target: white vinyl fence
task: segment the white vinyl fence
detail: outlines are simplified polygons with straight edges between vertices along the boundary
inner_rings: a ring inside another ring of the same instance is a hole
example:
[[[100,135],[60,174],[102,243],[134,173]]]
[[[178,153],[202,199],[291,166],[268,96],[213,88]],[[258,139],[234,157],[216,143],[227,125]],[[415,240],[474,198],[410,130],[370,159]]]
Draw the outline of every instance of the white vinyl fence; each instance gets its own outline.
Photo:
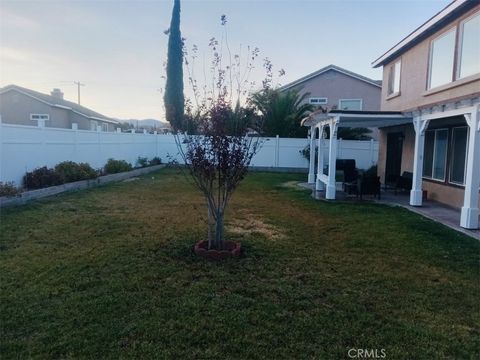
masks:
[[[108,132],[25,126],[0,123],[0,182],[12,181],[17,185],[21,185],[23,175],[27,172],[42,166],[52,167],[60,162],[68,160],[78,162],[86,162],[95,168],[102,168],[109,158],[128,161],[134,166],[138,157],[146,157],[150,159],[158,155],[164,163],[174,159],[181,163],[181,159],[173,135]],[[307,139],[282,138],[261,138],[263,146],[253,159],[251,165],[255,167],[291,168],[308,169],[308,162],[300,152],[310,143]],[[373,141],[351,141],[339,140],[338,158],[355,158],[358,168],[367,168],[376,164],[378,156],[378,143]]]

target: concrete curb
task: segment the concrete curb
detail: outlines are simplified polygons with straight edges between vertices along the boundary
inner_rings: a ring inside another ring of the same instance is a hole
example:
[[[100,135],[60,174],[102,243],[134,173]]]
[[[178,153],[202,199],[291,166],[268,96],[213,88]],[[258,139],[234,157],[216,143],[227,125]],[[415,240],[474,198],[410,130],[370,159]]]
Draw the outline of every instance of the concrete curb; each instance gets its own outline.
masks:
[[[5,207],[24,204],[29,201],[55,195],[66,192],[96,187],[104,185],[109,183],[121,181],[130,178],[156,171],[165,167],[165,163],[160,165],[157,165],[143,168],[135,169],[131,171],[101,176],[95,179],[85,180],[45,188],[23,192],[13,197],[0,197],[0,208]]]

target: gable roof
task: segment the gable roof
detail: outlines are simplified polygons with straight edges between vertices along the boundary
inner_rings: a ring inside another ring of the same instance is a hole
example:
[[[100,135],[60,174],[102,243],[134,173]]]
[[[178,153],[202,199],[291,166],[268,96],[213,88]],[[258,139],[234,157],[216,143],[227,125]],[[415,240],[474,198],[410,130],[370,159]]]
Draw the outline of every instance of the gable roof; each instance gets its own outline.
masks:
[[[70,101],[65,100],[54,96],[45,94],[29,89],[11,84],[13,85],[8,85],[0,89],[0,95],[9,91],[15,91],[22,94],[30,97],[48,105],[54,107],[62,108],[68,110],[70,110],[78,114],[91,119],[103,121],[118,124],[118,121],[103,115],[85,107]]]
[[[372,66],[375,68],[385,64],[397,57],[436,31],[447,24],[454,19],[464,13],[478,4],[478,0],[455,0],[440,11],[412,32],[390,49],[374,61],[372,62]]]
[[[361,75],[342,68],[332,64],[327,66],[305,76],[297,80],[283,86],[279,88],[280,91],[284,91],[289,89],[302,83],[318,76],[328,71],[332,70],[346,75],[357,79],[378,87],[381,88],[381,84],[382,84],[381,80],[373,80]]]

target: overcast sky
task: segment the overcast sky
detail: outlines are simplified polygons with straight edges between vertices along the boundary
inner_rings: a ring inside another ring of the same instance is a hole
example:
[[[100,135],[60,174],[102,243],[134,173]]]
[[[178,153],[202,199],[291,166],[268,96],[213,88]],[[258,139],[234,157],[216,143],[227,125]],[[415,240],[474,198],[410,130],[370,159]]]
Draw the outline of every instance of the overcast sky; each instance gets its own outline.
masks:
[[[169,26],[173,1],[10,1],[0,0],[0,86],[15,84],[48,93],[55,87],[61,88],[68,100],[76,101],[77,93],[73,81],[79,80],[87,85],[81,89],[82,104],[108,116],[120,118],[152,118],[163,119],[163,103],[161,91],[164,85],[164,70],[162,65],[166,59],[167,37],[164,32]],[[332,63],[374,79],[381,79],[381,69],[372,69],[371,62],[448,4],[449,1],[436,0],[398,1],[300,1],[216,1],[186,0],[182,2],[181,26],[182,34],[187,40],[188,49],[195,43],[199,48],[199,62],[208,57],[208,41],[212,36],[221,37],[220,15],[226,14],[228,18],[227,28],[229,43],[234,53],[249,46],[261,48],[260,58],[270,57],[276,71],[283,68],[287,74],[279,81],[284,84]],[[260,71],[253,74],[253,80],[261,81]]]

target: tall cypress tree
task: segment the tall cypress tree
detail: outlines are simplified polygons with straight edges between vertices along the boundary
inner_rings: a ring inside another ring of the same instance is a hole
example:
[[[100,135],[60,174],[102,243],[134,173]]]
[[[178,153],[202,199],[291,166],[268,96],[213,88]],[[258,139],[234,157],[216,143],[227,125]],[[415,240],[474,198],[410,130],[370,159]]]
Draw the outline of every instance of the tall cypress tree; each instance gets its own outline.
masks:
[[[169,32],[167,65],[166,70],[166,83],[164,99],[167,120],[171,125],[175,132],[183,129],[184,105],[183,62],[183,43],[180,30],[180,0],[174,0],[174,4]]]

